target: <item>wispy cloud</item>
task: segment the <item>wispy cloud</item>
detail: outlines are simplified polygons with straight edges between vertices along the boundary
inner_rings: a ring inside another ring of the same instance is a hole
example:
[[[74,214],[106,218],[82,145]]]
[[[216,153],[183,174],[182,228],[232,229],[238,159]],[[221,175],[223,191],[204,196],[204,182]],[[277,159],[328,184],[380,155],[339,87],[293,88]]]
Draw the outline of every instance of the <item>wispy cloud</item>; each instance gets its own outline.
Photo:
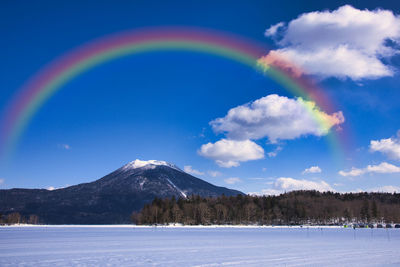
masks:
[[[59,144],[58,147],[65,150],[70,150],[71,148],[72,147],[68,144]]]
[[[230,185],[235,184],[241,182],[241,179],[236,177],[234,177],[230,178],[224,179],[225,183],[230,184]]]
[[[278,32],[278,31],[280,28],[284,28],[285,27],[285,23],[284,22],[280,22],[276,24],[271,26],[265,31],[265,36],[270,37],[271,35],[271,37],[275,36]]]
[[[185,165],[187,166],[184,166],[184,171],[187,173],[195,175],[200,175],[198,176],[204,175],[204,172],[202,172],[198,170],[191,168],[193,167],[189,165]]]
[[[251,180],[266,180],[269,178],[259,177],[252,177],[247,179]]]
[[[279,152],[283,149],[281,148],[283,147],[279,146],[277,147],[272,151],[267,153],[268,157],[273,158],[271,157],[276,157],[278,153]]]
[[[217,177],[222,175],[222,173],[218,171],[211,171],[211,170],[207,172],[209,176],[210,175],[212,177]]]

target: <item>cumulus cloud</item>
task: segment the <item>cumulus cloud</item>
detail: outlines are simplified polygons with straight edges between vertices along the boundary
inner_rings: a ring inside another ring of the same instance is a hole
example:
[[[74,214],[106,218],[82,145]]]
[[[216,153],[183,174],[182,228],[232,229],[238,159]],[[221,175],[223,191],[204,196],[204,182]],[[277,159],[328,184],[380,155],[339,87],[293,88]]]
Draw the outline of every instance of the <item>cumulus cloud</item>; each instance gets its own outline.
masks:
[[[274,94],[272,94],[256,100],[253,102],[230,109],[225,117],[216,119],[210,122],[213,129],[216,133],[224,133],[231,139],[239,140],[250,139],[261,139],[267,137],[271,143],[276,143],[278,139],[283,140],[294,139],[306,135],[312,135],[321,136],[326,135],[333,126],[342,124],[344,121],[344,117],[341,111],[332,114],[328,114],[322,111],[311,101],[306,101],[301,98],[292,99]]]
[[[273,184],[273,188],[265,189],[262,190],[261,193],[253,193],[251,194],[272,195],[278,195],[286,192],[298,190],[314,190],[322,192],[331,191],[335,191],[327,182],[323,181],[314,181],[302,179],[302,180],[290,178],[291,177],[282,177],[275,180]]]
[[[395,15],[392,11],[379,9],[375,10],[360,10],[348,5],[345,5],[333,11],[312,12],[303,14],[286,24],[281,22],[272,26],[266,30],[265,35],[275,39],[280,48],[272,51],[260,60],[261,63],[274,64],[285,66],[284,61],[291,62],[300,67],[293,72],[298,75],[305,74],[318,75],[322,77],[334,77],[343,78],[348,77],[354,80],[367,78],[372,79],[387,76],[392,76],[394,72],[393,68],[383,63],[381,59],[391,57],[399,53],[395,46],[400,44],[400,17]],[[392,42],[390,46],[388,41]]]
[[[184,171],[187,173],[194,175],[200,175],[198,176],[204,175],[204,172],[202,172],[198,170],[192,168],[192,166],[188,165],[186,166],[184,166]]]
[[[363,168],[362,169],[353,167],[350,171],[339,171],[339,174],[346,177],[347,176],[359,176],[368,173],[379,173],[383,174],[392,173],[400,173],[400,167],[390,164],[386,162],[383,162],[378,165],[368,165],[367,167]]]
[[[264,158],[264,149],[251,140],[239,140],[241,141],[226,139],[222,139],[214,143],[209,143],[202,145],[198,153],[202,156],[215,160],[218,165],[225,168],[236,167],[240,165],[240,162],[245,162],[251,160],[255,160]]]
[[[234,177],[230,178],[224,179],[225,183],[230,184],[230,185],[235,184],[241,182],[241,179],[236,177]]]
[[[320,167],[318,166],[313,166],[309,168],[306,168],[302,173],[302,174],[313,173],[321,173],[322,171]]]
[[[397,137],[393,137],[385,139],[377,140],[371,140],[370,145],[370,151],[375,152],[380,152],[384,154],[393,159],[400,160],[400,131],[397,132]]]
[[[217,171],[209,171],[207,172],[210,176],[215,177],[220,176],[223,174],[221,172]]]
[[[0,178],[0,185],[2,185],[5,181],[5,179]]]
[[[272,143],[276,143],[280,140],[285,140],[294,139],[302,136],[309,135],[322,136],[327,134],[333,126],[338,126],[344,122],[344,117],[341,111],[329,114],[322,111],[311,101],[306,101],[301,98],[293,99],[275,94],[271,94],[246,104],[238,106],[229,110],[225,117],[215,119],[210,123],[215,133],[223,133],[228,137],[215,143],[209,143],[201,146],[199,154],[205,157],[214,159],[220,167],[234,167],[239,166],[241,162],[264,158],[264,152],[263,148],[251,141],[266,138]],[[267,153],[268,157],[275,157],[282,147],[278,146],[276,149]]]

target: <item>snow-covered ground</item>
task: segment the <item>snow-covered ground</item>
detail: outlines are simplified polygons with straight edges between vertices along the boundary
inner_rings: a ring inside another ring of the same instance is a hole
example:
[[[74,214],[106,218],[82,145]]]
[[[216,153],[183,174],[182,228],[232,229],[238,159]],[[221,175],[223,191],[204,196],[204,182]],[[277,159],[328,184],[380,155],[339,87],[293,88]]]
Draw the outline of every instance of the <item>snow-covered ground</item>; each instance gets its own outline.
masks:
[[[400,266],[400,229],[365,229],[321,228],[241,227],[145,227],[119,226],[107,227],[57,226],[28,227],[14,226],[12,227],[0,227],[0,266],[69,266],[73,265],[86,266],[217,266],[225,265],[232,266]]]

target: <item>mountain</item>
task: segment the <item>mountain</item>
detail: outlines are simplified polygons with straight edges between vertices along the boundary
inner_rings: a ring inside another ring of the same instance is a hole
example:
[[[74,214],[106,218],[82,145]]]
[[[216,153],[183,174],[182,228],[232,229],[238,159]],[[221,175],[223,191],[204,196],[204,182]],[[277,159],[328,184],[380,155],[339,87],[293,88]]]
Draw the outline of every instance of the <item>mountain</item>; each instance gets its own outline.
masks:
[[[17,212],[26,217],[37,215],[41,223],[54,224],[106,224],[129,223],[131,212],[140,210],[146,203],[150,203],[154,198],[179,197],[185,198],[191,195],[199,195],[203,197],[213,197],[223,195],[232,196],[244,193],[210,184],[183,171],[176,166],[167,162],[153,160],[147,161],[135,160],[98,180],[51,191],[43,189],[16,189],[0,190],[0,214],[8,214]]]

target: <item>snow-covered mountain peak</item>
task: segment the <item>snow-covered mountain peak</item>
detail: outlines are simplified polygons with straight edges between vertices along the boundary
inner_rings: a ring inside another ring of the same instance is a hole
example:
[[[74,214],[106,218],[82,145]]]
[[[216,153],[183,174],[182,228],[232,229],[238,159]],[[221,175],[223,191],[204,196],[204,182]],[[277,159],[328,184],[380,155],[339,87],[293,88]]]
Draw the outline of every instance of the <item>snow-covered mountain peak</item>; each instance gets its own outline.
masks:
[[[182,172],[183,171],[176,166],[176,165],[166,162],[167,161],[151,160],[144,161],[142,160],[137,159],[131,162],[130,162],[122,167],[123,170],[128,170],[146,167],[146,168],[151,169],[153,169],[158,166],[166,166],[177,170]]]

